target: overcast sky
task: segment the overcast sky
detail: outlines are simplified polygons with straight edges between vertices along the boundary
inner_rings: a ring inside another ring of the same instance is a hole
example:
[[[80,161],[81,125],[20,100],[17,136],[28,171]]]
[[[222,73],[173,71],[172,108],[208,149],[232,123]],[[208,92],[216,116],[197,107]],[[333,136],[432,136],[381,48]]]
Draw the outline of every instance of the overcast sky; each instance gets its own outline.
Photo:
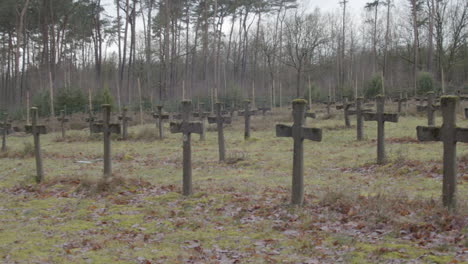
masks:
[[[331,11],[336,10],[341,8],[339,4],[340,0],[299,0],[308,10],[312,10],[316,7],[319,7],[323,11]],[[363,9],[365,3],[371,0],[348,0],[348,6],[349,14],[355,15],[359,15]],[[116,16],[114,0],[102,0],[102,4],[106,10],[107,13],[112,16]]]

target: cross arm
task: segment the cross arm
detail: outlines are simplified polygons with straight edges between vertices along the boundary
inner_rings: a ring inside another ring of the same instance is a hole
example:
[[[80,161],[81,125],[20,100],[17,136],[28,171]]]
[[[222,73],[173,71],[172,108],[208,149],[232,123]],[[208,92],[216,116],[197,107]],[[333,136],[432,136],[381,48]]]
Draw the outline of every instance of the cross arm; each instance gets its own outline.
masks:
[[[307,112],[306,114],[305,112],[305,117],[314,118],[316,118],[316,113]]]
[[[36,125],[36,133],[39,134],[47,134],[47,130],[45,126],[46,125]],[[25,127],[26,133],[31,134],[33,133],[33,126],[31,125],[26,125]]]
[[[394,122],[394,123],[398,122],[399,116],[398,114],[386,113],[384,113],[383,116],[383,121],[388,122]],[[378,115],[379,114],[375,113],[364,112],[363,115],[365,121],[377,121],[378,119]]]
[[[110,133],[119,134],[121,133],[121,128],[120,124],[109,124],[109,131]]]
[[[153,113],[153,118],[157,119],[161,118],[159,119],[165,120],[169,119],[169,115],[167,114],[162,114],[160,115],[156,113],[154,115]]]
[[[132,121],[132,118],[130,117],[125,117],[125,122],[126,121]],[[119,116],[118,118],[119,120],[123,120],[124,118],[123,116]]]
[[[468,128],[457,128],[456,131],[456,141],[459,142],[468,143]]]
[[[441,127],[431,127],[417,126],[417,137],[419,141],[441,141],[442,139]]]
[[[227,116],[222,116],[221,119],[222,119],[221,122],[227,124],[231,124],[232,120],[231,117]],[[211,124],[217,123],[218,119],[218,117],[216,116],[208,116],[208,123]]]
[[[3,124],[5,123],[0,123],[0,128],[3,129],[7,129],[7,130],[11,129],[11,124],[9,123]]]
[[[91,132],[94,133],[102,133],[103,131],[103,124],[93,124],[91,127]]]
[[[203,127],[201,122],[171,122],[170,125],[170,129],[171,133],[193,133],[202,134],[203,132]]]
[[[322,139],[322,130],[317,128],[303,128],[303,135],[304,139],[306,139],[314,141],[321,141]]]
[[[91,130],[92,133],[103,133],[104,131],[104,125],[101,123],[96,123],[92,125]],[[110,133],[119,134],[121,133],[121,128],[120,124],[109,124],[109,131]]]
[[[290,126],[285,125],[281,124],[277,124],[276,127],[276,136],[279,137],[292,137],[292,127]]]
[[[390,122],[397,123],[399,118],[399,115],[394,113],[384,113],[383,116],[385,118],[383,118],[385,122]]]

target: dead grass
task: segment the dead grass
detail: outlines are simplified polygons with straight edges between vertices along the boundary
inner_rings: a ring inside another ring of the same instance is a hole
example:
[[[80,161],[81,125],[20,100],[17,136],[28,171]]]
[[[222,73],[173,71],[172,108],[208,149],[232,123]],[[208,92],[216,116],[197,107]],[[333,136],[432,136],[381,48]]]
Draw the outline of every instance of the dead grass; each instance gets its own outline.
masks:
[[[61,135],[57,135],[54,139],[54,142],[64,142],[68,143],[81,142],[95,141],[99,138],[97,134],[94,134],[97,136],[90,136],[89,131],[66,131],[65,138],[64,137],[63,139]]]
[[[428,232],[436,232],[441,233],[450,230],[456,230],[461,233],[463,229],[468,223],[468,207],[466,203],[461,202],[456,214],[443,207],[440,201],[432,199],[410,198],[403,193],[390,195],[384,194],[369,195],[365,196],[344,188],[330,189],[324,192],[320,198],[319,205],[330,209],[340,214],[339,220],[347,222],[353,221],[360,222],[365,222],[367,227],[373,229],[381,229],[385,226],[391,226],[394,232],[401,235],[410,235],[418,239],[422,236],[429,236]]]
[[[154,126],[150,125],[145,125],[143,126],[139,126],[137,127],[132,131],[128,134],[130,140],[141,141],[154,141],[159,139],[159,133],[157,129]]]

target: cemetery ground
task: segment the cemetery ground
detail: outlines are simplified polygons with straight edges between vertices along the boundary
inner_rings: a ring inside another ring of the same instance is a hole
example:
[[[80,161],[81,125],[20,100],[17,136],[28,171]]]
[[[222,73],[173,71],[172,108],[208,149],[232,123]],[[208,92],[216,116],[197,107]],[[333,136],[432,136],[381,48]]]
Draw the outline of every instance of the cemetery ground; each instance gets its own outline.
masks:
[[[5,263],[462,263],[467,261],[468,249],[467,229],[468,203],[468,144],[458,143],[457,151],[458,161],[457,211],[453,214],[441,206],[442,164],[442,142],[417,142],[416,126],[428,123],[424,115],[401,117],[399,123],[385,124],[387,160],[386,165],[376,165],[376,122],[365,122],[364,127],[364,141],[356,141],[355,116],[351,119],[353,127],[346,129],[340,112],[331,118],[308,119],[306,127],[323,128],[322,142],[304,141],[304,166],[305,198],[303,207],[291,206],[292,139],[275,137],[275,124],[292,122],[290,109],[277,114],[253,117],[251,138],[244,141],[242,117],[235,117],[233,125],[225,127],[226,163],[219,163],[216,125],[209,125],[205,141],[199,141],[199,135],[192,135],[192,151],[194,195],[182,197],[182,142],[180,134],[170,134],[166,123],[165,139],[158,140],[155,124],[129,127],[129,141],[120,141],[113,135],[112,148],[113,179],[107,183],[102,182],[102,135],[89,136],[89,131],[67,131],[66,139],[62,141],[59,125],[56,132],[41,136],[45,176],[43,184],[34,183],[35,166],[31,136],[15,134],[8,137],[8,151],[0,154],[0,262]],[[468,127],[468,121],[459,115],[458,127]],[[438,112],[435,125],[440,125],[441,119]]]

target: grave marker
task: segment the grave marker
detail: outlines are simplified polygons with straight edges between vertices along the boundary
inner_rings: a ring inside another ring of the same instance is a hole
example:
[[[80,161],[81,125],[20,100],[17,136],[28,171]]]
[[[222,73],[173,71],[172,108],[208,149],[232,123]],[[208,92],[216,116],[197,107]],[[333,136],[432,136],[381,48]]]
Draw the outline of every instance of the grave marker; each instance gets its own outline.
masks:
[[[205,140],[206,130],[205,126],[205,122],[206,118],[211,114],[208,112],[203,111],[205,103],[199,103],[198,106],[198,112],[193,113],[194,118],[195,117],[198,117],[202,125],[202,132],[200,135],[200,140],[203,141]]]
[[[103,112],[103,123],[97,123],[93,124],[92,129],[92,133],[103,133],[104,149],[104,178],[108,178],[112,175],[111,162],[111,141],[110,137],[112,133],[117,134],[121,134],[121,129],[120,124],[110,124],[111,111],[111,107],[108,103],[102,106]]]
[[[201,122],[190,122],[190,118],[192,109],[191,101],[185,99],[182,103],[182,122],[170,122],[170,129],[171,133],[183,133],[183,195],[187,196],[192,194],[192,175],[191,152],[191,134],[196,133],[201,134],[203,129]]]
[[[428,126],[434,126],[435,124],[434,117],[434,113],[435,111],[440,109],[440,106],[436,106],[434,103],[434,94],[433,92],[429,92],[428,94],[427,92],[427,104],[426,106],[418,105],[417,107],[417,111],[420,112],[426,111],[427,115],[428,122]]]
[[[122,123],[122,138],[123,140],[127,140],[128,136],[128,122],[133,120],[132,119],[132,118],[127,116],[128,108],[126,107],[124,107],[122,111],[122,113],[118,118]]]
[[[333,104],[335,103],[331,101],[331,97],[329,96],[328,95],[328,100],[326,104],[327,114],[328,115],[330,115],[331,111],[330,111],[332,103]]]
[[[360,141],[363,139],[363,114],[371,112],[371,110],[369,109],[362,109],[364,98],[360,97],[359,96],[356,100],[356,110],[351,110],[349,111],[349,115],[356,115],[356,126],[357,136],[357,140]]]
[[[211,124],[216,123],[217,125],[218,136],[219,154],[219,160],[224,162],[225,158],[225,145],[223,125],[226,124],[231,124],[231,117],[221,115],[222,111],[221,110],[221,103],[217,102],[215,105],[216,117],[208,117],[208,122]]]
[[[70,121],[69,120],[69,118],[68,120],[65,116],[65,110],[61,110],[60,113],[60,117],[56,119],[58,119],[59,122],[60,120],[61,126],[62,137],[64,140],[65,136],[65,123]]]
[[[89,110],[88,114],[88,118],[85,119],[85,120],[89,125],[90,135],[92,135],[92,129],[93,125],[96,120],[91,110]]]
[[[394,101],[398,103],[398,108],[397,112],[400,114],[401,114],[403,107],[403,103],[405,103],[406,105],[407,99],[408,98],[404,98],[402,94],[403,93],[400,93],[399,98],[394,100]],[[406,110],[406,107],[405,108]]]
[[[159,138],[162,139],[163,137],[163,121],[169,119],[169,114],[163,114],[162,110],[163,108],[163,106],[162,105],[158,105],[157,108],[158,112],[157,113],[153,113],[153,118],[157,119],[157,126],[159,130]]]
[[[2,144],[1,151],[4,152],[6,151],[6,137],[8,133],[8,132],[11,128],[11,123],[8,119],[8,114],[4,113],[3,122],[0,127],[2,132]]]
[[[385,164],[385,147],[384,142],[385,144],[384,126],[385,122],[394,122],[394,123],[398,122],[398,114],[384,113],[384,97],[380,95],[376,97],[377,105],[377,113],[363,113],[364,119],[366,121],[377,121],[377,128],[378,132],[377,139],[377,164]]]
[[[244,101],[244,109],[243,111],[239,111],[239,116],[244,116],[244,139],[249,139],[250,137],[250,118],[251,116],[256,114],[256,112],[255,110],[251,110],[250,105],[251,107],[251,103],[249,100],[245,100],[247,101]]]
[[[293,160],[292,190],[292,204],[297,205],[302,205],[304,194],[304,185],[303,176],[304,166],[303,161],[304,157],[303,152],[304,151],[303,144],[304,139],[316,141],[321,141],[322,137],[322,130],[315,128],[307,128],[303,126],[303,124],[305,117],[306,106],[307,102],[302,99],[297,99],[292,102],[293,106],[293,114],[294,122],[292,126],[288,126],[280,124],[276,125],[276,137],[292,137],[294,141]]]
[[[341,105],[337,105],[336,108],[338,110],[343,109],[344,113],[345,125],[348,129],[351,126],[349,116],[349,110],[353,105],[352,103],[348,103],[347,99],[345,96],[343,99],[343,104]]]
[[[456,191],[456,177],[457,171],[456,148],[457,142],[461,142],[468,143],[468,128],[458,128],[456,125],[456,113],[458,98],[454,96],[443,96],[441,99],[441,106],[443,122],[442,127],[436,127],[430,126],[426,127],[420,126],[417,127],[417,136],[419,141],[443,141],[443,180],[442,197],[444,206],[452,209],[456,207],[456,199],[455,195]]]
[[[26,133],[32,134],[34,139],[34,145],[36,165],[36,182],[40,183],[41,182],[43,181],[44,176],[42,160],[40,144],[40,135],[42,134],[46,134],[47,132],[46,127],[43,125],[38,125],[38,110],[36,107],[32,107],[31,110],[32,120],[32,124],[30,125],[26,125],[25,127]]]

